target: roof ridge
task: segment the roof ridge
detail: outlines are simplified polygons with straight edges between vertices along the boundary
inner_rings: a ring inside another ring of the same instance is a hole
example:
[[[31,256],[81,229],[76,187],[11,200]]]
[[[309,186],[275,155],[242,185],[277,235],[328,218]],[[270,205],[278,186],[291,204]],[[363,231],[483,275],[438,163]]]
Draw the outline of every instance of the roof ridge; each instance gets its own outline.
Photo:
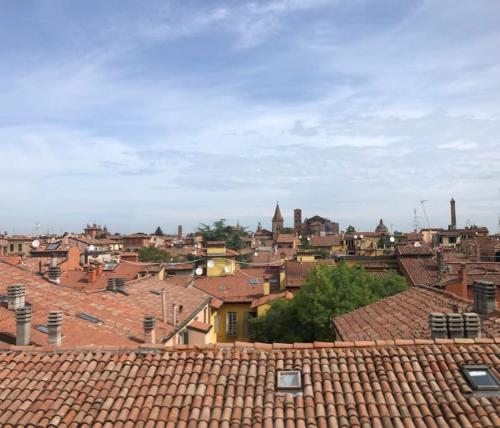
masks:
[[[45,354],[43,353],[99,352],[132,352],[177,351],[211,352],[215,350],[245,349],[267,351],[274,351],[286,349],[300,350],[307,349],[350,349],[392,347],[443,345],[463,345],[500,344],[500,337],[489,338],[481,337],[476,338],[436,339],[398,339],[362,341],[344,341],[324,342],[318,341],[310,343],[272,343],[248,342],[218,343],[201,347],[190,345],[181,345],[167,346],[160,344],[145,344],[118,346],[93,346],[65,347],[43,346],[44,347],[28,346],[4,345],[0,346],[0,353],[19,352]]]

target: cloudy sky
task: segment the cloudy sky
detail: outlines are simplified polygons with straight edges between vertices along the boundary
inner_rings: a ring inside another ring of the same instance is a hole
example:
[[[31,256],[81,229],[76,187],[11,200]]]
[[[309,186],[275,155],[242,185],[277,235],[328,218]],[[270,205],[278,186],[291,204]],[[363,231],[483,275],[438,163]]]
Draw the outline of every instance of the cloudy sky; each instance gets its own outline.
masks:
[[[78,230],[87,222],[105,223],[114,232],[152,231],[158,225],[169,232],[182,222],[186,230],[221,217],[255,228],[259,220],[268,227],[277,200],[290,226],[293,208],[301,207],[305,217],[317,214],[371,231],[381,217],[396,230],[410,230],[416,206],[422,226],[426,226],[420,203],[423,199],[432,226],[446,226],[449,222],[448,200],[455,197],[459,224],[476,223],[497,231],[500,191],[500,1],[390,0],[148,1],[0,1],[0,199],[0,229],[18,233],[32,231],[34,222],[55,231]]]

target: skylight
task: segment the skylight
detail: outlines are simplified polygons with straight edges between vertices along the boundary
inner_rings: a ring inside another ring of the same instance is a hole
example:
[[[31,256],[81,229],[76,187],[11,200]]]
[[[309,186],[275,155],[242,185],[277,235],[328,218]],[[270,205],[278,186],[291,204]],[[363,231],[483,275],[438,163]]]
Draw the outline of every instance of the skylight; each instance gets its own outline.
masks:
[[[59,243],[50,243],[49,245],[48,243],[47,250],[55,250],[59,247]]]
[[[84,313],[79,313],[77,316],[82,319],[83,319],[92,323],[98,324],[102,324],[102,320],[99,319],[89,314],[82,312]]]
[[[253,278],[249,280],[250,285],[257,285],[259,284],[259,280],[254,278]]]
[[[496,391],[500,390],[500,383],[493,372],[485,365],[467,365],[462,367],[463,373],[469,383],[474,390],[479,391]]]
[[[277,389],[285,389],[287,390],[292,389],[300,389],[302,385],[301,382],[301,372],[298,370],[279,370],[277,373]]]

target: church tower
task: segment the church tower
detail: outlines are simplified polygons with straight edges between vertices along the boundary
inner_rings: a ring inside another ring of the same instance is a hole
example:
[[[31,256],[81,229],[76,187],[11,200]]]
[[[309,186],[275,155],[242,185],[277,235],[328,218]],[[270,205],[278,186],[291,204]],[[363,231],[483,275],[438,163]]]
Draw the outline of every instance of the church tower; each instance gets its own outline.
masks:
[[[278,201],[277,203],[274,215],[272,219],[272,226],[273,240],[276,240],[284,224],[284,221],[280,211],[279,205]]]

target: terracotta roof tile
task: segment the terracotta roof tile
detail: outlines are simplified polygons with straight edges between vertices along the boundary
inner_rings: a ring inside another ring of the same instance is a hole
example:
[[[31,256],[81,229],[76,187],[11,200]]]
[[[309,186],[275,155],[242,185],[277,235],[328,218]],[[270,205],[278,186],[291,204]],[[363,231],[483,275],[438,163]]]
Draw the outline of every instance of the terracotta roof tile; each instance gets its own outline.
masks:
[[[297,344],[297,349],[261,349],[257,346],[199,350],[181,348],[145,351],[62,351],[54,353],[13,351],[0,353],[0,367],[2,374],[0,387],[0,425],[6,426],[90,426],[173,426],[268,426],[272,427],[341,426],[499,426],[500,397],[496,395],[476,397],[459,369],[464,364],[486,364],[499,377],[499,344],[459,343],[418,345],[409,341],[402,345],[345,344]],[[301,371],[303,386],[301,394],[296,396],[277,390],[275,383],[276,373],[280,369],[297,369]],[[86,362],[80,371],[69,371],[64,362]],[[117,387],[119,377],[129,385],[137,384],[141,387]],[[21,406],[21,392],[28,406]]]
[[[453,295],[437,289],[418,287],[412,287],[408,290],[342,315],[335,317],[333,321],[340,338],[344,340],[361,340],[430,338],[430,331],[428,327],[428,317],[431,312],[440,312],[451,313],[457,307],[460,312],[465,312],[469,310],[472,303]],[[487,317],[483,317],[481,326],[482,334],[488,337],[494,337],[500,335],[500,315],[495,312]]]

